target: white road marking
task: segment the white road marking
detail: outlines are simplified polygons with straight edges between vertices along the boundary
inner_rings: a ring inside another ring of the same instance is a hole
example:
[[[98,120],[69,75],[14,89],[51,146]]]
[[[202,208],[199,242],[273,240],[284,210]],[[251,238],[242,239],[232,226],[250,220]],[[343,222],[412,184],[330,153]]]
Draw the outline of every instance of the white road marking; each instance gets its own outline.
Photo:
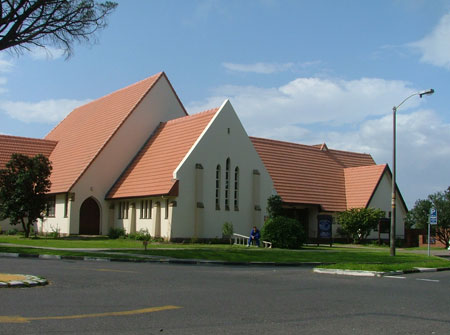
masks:
[[[428,279],[424,279],[416,278],[416,280],[422,281],[435,282],[439,282],[439,280]]]
[[[406,277],[400,276],[382,276],[385,278],[400,279],[406,279]]]

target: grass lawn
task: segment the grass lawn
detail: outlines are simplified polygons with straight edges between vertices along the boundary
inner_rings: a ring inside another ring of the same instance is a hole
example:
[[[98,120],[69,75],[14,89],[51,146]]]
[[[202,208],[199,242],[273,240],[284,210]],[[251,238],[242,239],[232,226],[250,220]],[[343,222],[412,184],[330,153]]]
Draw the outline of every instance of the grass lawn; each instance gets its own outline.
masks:
[[[241,246],[198,244],[179,244],[167,243],[149,244],[149,250],[143,251],[142,242],[126,239],[109,240],[109,239],[95,238],[82,240],[74,239],[60,239],[46,238],[28,239],[18,236],[8,236],[0,235],[0,243],[37,246],[43,249],[28,248],[17,246],[0,246],[0,252],[7,252],[41,254],[50,254],[99,257],[112,257],[111,255],[81,251],[58,250],[44,249],[48,247],[61,248],[117,248],[116,252],[129,253],[129,258],[136,259],[132,254],[141,254],[183,259],[194,259],[215,260],[233,262],[264,262],[287,263],[307,262],[334,263],[327,265],[321,265],[321,267],[345,269],[383,271],[408,270],[417,267],[430,267],[445,268],[450,267],[450,261],[437,257],[431,257],[421,254],[415,254],[398,251],[396,257],[390,257],[388,247],[382,248],[360,247],[341,245],[335,245],[331,247],[321,247],[309,246],[299,250],[268,249],[260,248],[248,248]],[[127,256],[114,255],[114,258],[127,258]]]

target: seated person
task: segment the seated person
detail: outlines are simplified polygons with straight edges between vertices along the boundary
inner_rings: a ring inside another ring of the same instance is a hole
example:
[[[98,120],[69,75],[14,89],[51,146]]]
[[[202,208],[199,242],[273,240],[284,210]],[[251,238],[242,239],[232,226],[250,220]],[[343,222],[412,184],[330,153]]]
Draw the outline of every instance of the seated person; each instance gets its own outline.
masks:
[[[247,247],[249,247],[254,240],[259,248],[260,244],[260,231],[256,228],[258,227],[254,226],[250,234],[250,236],[248,240],[248,244]]]

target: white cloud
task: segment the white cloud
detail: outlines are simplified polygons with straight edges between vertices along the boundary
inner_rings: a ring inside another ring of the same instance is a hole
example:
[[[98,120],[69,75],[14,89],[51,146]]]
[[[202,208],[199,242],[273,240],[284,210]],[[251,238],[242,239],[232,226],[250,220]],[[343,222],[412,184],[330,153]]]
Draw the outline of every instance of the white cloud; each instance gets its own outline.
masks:
[[[402,81],[391,81],[375,78],[365,78],[349,81],[337,79],[307,78],[298,78],[281,87],[265,88],[250,86],[223,86],[213,90],[213,95],[204,101],[192,102],[187,109],[195,113],[215,106],[219,106],[225,98],[229,98],[236,109],[244,125],[254,133],[294,124],[311,124],[321,122],[331,123],[337,125],[359,122],[371,116],[384,114],[392,110],[392,106],[399,103],[398,97],[407,96],[416,90],[410,87],[409,83]],[[412,99],[401,107],[405,109],[418,104],[418,99]]]
[[[14,65],[13,61],[10,59],[5,58],[5,56],[4,55],[0,55],[0,72],[9,72],[13,69]]]
[[[35,47],[31,48],[29,55],[34,59],[37,60],[55,60],[60,58],[64,56],[64,50],[48,46],[46,47]]]
[[[222,66],[228,70],[234,72],[254,73],[261,74],[270,74],[289,71],[296,72],[319,65],[322,62],[318,61],[308,61],[310,62],[296,63],[292,62],[282,63],[272,63],[260,62],[249,64],[243,64],[227,62],[222,63]]]
[[[294,67],[294,63],[267,63],[259,62],[251,64],[241,64],[225,62],[221,65],[230,71],[239,72],[248,72],[262,74],[269,74],[287,71]]]
[[[427,63],[437,66],[446,68],[446,69],[450,70],[450,13],[443,16],[438,24],[429,35],[418,41],[409,44],[412,48],[418,49],[421,54],[421,61]]]
[[[434,110],[419,110],[409,113],[398,113],[397,118],[397,181],[407,203],[411,208],[417,198],[425,198],[428,194],[445,190],[450,184],[450,177],[448,173],[450,166],[450,124],[443,121]],[[316,143],[319,139],[328,143],[329,147],[352,151],[370,153],[378,164],[389,163],[392,167],[392,116],[389,114],[373,120],[365,121],[352,131],[330,132],[324,131],[307,138],[303,138],[303,142]]]
[[[0,102],[0,108],[13,119],[16,119],[26,123],[30,123],[34,122],[39,123],[53,123],[58,122],[62,119],[75,108],[90,101],[91,100],[77,100],[63,99],[55,100],[46,100],[34,103],[26,102],[18,102],[8,101]]]
[[[391,163],[392,157],[392,107],[399,104],[401,99],[418,90],[405,81],[392,81],[375,78],[364,78],[357,80],[350,80],[314,78],[298,78],[280,87],[266,88],[246,86],[225,86],[215,89],[212,96],[204,101],[194,102],[188,105],[188,112],[193,113],[219,106],[225,99],[229,98],[249,135],[309,144],[327,143],[330,148],[370,153],[378,164]],[[418,105],[426,100],[412,97],[399,109],[397,118],[398,144],[397,164],[398,172],[398,182],[408,205],[412,206],[416,198],[424,198],[430,193],[447,188],[450,184],[450,159],[450,124],[444,122],[436,112],[428,110],[417,110]]]

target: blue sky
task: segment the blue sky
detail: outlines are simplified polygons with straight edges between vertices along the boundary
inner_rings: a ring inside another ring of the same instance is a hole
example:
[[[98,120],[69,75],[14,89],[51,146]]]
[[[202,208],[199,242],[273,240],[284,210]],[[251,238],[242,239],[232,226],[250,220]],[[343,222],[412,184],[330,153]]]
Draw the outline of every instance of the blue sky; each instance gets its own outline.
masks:
[[[164,70],[190,114],[221,105],[224,99],[229,98],[250,135],[309,144],[326,142],[330,148],[370,153],[379,164],[391,163],[392,108],[413,92],[434,87],[436,94],[422,99],[413,97],[398,110],[398,184],[409,207],[418,199],[450,187],[450,29],[450,2],[436,0],[380,1],[222,0],[155,0],[149,1],[123,0],[109,20],[109,26],[98,35],[98,43],[91,45],[76,45],[74,56],[66,61],[58,50],[51,50],[52,56],[36,49],[18,56],[6,52],[0,53],[0,133],[32,137],[44,137],[72,108]]]

